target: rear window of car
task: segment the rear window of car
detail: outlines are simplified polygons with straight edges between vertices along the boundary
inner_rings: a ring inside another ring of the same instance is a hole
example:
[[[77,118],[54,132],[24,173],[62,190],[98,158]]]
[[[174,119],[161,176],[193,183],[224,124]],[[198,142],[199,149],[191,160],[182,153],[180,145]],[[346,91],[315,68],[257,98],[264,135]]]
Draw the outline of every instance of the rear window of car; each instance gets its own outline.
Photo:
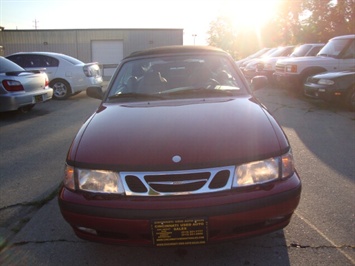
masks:
[[[34,54],[19,54],[17,55],[13,55],[8,57],[10,60],[16,63],[24,68],[39,68],[56,67],[59,65],[59,61],[57,59],[50,56]]]
[[[2,57],[0,57],[0,73],[3,73],[17,71],[24,71],[24,69],[15,63]]]

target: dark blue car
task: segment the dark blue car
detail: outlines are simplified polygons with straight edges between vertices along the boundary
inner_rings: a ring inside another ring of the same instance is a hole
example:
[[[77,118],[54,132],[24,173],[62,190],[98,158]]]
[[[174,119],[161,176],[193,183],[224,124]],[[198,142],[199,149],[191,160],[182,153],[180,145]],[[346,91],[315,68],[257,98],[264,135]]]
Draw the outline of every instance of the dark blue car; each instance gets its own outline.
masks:
[[[323,100],[329,102],[335,103],[339,103],[343,104],[353,112],[355,109],[355,71],[343,71],[341,72],[328,72],[315,75],[308,78],[304,85],[304,94],[309,97]]]

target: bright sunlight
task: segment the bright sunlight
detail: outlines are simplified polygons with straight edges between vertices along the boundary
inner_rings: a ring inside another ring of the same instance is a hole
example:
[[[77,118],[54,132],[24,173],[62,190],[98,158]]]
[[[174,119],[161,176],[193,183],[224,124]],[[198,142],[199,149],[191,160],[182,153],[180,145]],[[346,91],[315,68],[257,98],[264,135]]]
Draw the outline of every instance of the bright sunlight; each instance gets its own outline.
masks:
[[[248,0],[250,1],[242,0],[225,0],[225,14],[230,17],[233,21],[236,28],[242,26],[242,27],[259,28],[269,20],[275,13],[278,3],[280,3],[280,0]]]

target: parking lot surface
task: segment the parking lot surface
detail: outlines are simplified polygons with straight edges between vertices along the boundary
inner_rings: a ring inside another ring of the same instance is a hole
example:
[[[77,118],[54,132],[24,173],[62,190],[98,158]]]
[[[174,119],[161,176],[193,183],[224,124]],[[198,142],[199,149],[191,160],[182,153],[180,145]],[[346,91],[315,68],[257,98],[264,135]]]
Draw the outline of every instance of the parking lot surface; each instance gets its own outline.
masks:
[[[267,88],[255,92],[256,96],[276,118],[286,133],[292,145],[297,169],[302,179],[303,187],[301,202],[289,225],[285,229],[266,235],[249,239],[214,245],[167,248],[147,248],[106,245],[84,241],[77,238],[60,214],[55,194],[62,179],[62,173],[67,149],[80,126],[99,104],[97,100],[88,98],[84,93],[75,96],[66,101],[51,101],[35,108],[29,114],[0,114],[0,170],[0,221],[2,241],[7,243],[0,253],[0,265],[207,265],[355,265],[355,135],[355,114],[336,106],[295,97],[282,90]]]

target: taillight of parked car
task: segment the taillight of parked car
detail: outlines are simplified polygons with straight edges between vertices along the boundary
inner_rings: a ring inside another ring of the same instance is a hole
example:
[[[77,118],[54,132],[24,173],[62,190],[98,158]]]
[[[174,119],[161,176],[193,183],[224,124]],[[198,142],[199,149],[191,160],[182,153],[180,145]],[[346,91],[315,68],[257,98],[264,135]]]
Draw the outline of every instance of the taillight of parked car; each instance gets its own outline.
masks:
[[[84,66],[83,69],[84,72],[87,77],[92,77],[99,76],[100,74],[100,69],[98,65],[96,64],[88,64]]]
[[[2,83],[3,87],[8,91],[11,92],[20,91],[24,91],[24,87],[22,85],[19,81],[11,80],[3,80]]]

